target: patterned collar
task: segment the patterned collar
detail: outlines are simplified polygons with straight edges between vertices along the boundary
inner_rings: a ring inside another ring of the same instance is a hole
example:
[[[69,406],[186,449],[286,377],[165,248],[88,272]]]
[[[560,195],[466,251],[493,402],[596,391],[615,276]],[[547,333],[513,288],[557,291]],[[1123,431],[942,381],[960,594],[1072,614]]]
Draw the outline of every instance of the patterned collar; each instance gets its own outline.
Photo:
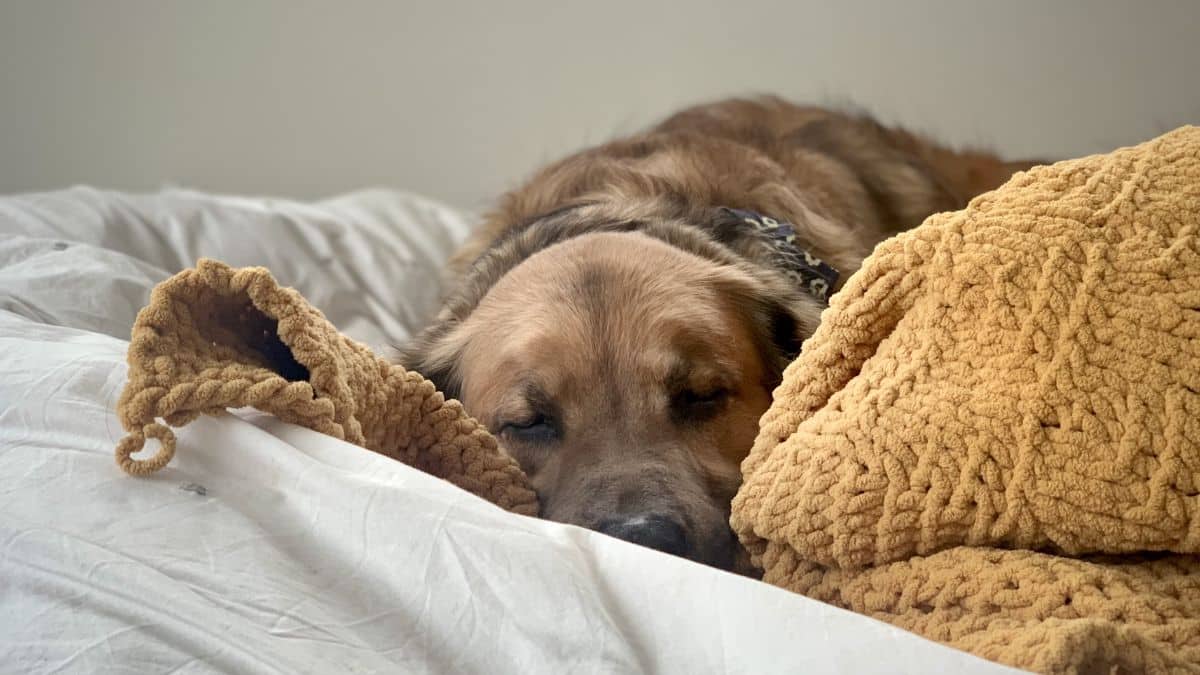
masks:
[[[828,304],[828,299],[839,278],[839,272],[831,266],[796,245],[796,234],[792,225],[749,210],[725,208],[723,210],[741,219],[742,222],[752,227],[754,231],[771,250],[779,268],[800,287],[823,303]]]

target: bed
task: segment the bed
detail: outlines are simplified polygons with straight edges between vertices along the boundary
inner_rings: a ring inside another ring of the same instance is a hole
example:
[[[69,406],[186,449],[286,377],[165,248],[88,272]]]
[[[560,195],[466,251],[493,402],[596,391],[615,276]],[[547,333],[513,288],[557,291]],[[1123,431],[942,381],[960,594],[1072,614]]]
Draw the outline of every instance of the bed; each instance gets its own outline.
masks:
[[[175,189],[140,196],[80,187],[0,200],[0,671],[79,673],[706,672],[1016,672],[875,621],[786,591],[569,526],[513,515],[431,476],[353,445],[250,411],[199,420],[178,432],[179,453],[170,466],[149,478],[126,477],[113,462],[113,447],[124,433],[112,412],[125,380],[125,353],[130,325],[154,285],[206,255],[237,266],[266,265],[280,282],[297,288],[343,332],[381,351],[404,340],[436,303],[436,270],[470,226],[472,216],[415,195],[383,190],[364,191],[316,203],[212,195]]]

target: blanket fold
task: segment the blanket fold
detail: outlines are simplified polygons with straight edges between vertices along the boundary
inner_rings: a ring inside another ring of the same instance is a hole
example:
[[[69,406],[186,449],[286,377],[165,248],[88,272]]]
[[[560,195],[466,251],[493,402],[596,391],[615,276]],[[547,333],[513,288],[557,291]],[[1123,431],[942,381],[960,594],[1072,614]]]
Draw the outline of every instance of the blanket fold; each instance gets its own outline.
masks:
[[[1010,665],[1050,672],[1103,670],[1200,672],[1200,477],[1200,128],[1185,127],[1137,147],[1030,170],[957,212],[934,215],[918,228],[881,244],[832,302],[819,328],[787,371],[744,469],[745,482],[733,505],[733,527],[772,583],[872,616]]]
[[[128,352],[129,380],[118,402],[118,418],[129,433],[116,448],[116,461],[128,474],[143,475],[159,470],[170,461],[175,450],[175,435],[166,425],[183,426],[202,414],[219,415],[232,408],[251,407],[408,463],[514,512],[536,515],[537,498],[515,461],[498,447],[495,438],[468,416],[457,401],[446,401],[429,381],[372,353],[367,347],[342,335],[293,289],[281,287],[264,268],[233,269],[217,261],[202,259],[195,269],[185,270],[157,286],[135,322]],[[161,442],[156,454],[148,458],[134,457],[149,436]]]

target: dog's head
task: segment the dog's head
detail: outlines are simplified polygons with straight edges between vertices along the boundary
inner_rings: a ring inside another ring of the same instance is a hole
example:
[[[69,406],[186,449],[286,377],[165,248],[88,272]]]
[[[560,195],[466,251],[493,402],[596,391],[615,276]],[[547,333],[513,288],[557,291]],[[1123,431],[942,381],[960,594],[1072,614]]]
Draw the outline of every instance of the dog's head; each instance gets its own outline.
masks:
[[[546,518],[575,524],[718,567],[732,568],[737,548],[728,524],[730,502],[741,481],[739,466],[750,448],[784,366],[816,324],[819,307],[680,219],[632,220],[593,206],[551,214],[501,242],[480,259],[440,316],[405,352],[405,365],[427,376],[495,434],[532,479]]]

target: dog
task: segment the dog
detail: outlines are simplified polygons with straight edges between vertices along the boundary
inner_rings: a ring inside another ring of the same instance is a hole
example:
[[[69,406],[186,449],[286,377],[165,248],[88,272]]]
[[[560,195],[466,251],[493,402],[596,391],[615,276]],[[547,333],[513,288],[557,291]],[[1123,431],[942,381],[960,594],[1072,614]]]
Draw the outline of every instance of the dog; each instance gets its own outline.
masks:
[[[685,109],[642,133],[584,150],[543,169],[523,186],[506,195],[446,267],[450,291],[437,317],[402,350],[401,364],[426,376],[495,434],[530,477],[546,519],[574,524],[718,568],[746,571],[746,561],[728,524],[732,499],[741,482],[740,469],[785,368],[817,326],[822,308],[879,241],[918,224],[933,213],[963,208],[968,200],[1038,162],[1007,162],[985,152],[956,152],[901,129],[883,126],[865,115],[797,105],[772,97],[723,101]]]

